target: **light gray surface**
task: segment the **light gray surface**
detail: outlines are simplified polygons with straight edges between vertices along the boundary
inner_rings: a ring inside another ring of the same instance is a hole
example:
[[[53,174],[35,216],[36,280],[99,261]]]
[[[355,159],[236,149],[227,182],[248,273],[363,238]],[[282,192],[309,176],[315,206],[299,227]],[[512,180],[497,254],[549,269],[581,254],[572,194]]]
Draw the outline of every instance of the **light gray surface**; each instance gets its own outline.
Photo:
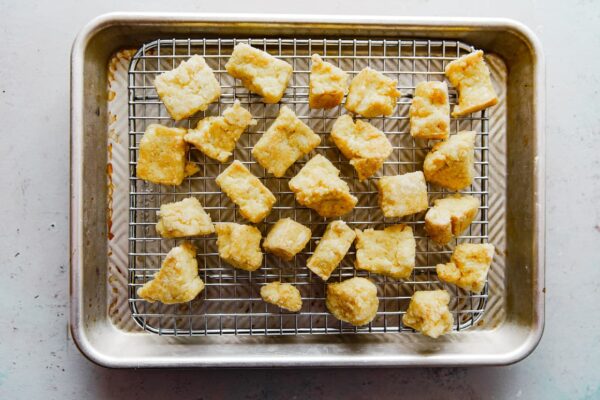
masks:
[[[166,2],[146,1],[143,6],[123,1],[94,2],[84,6],[74,0],[49,3],[0,1],[0,26],[4,47],[0,55],[0,119],[4,125],[0,148],[0,168],[4,190],[0,194],[0,216],[5,223],[0,244],[0,312],[3,328],[0,332],[0,398],[139,398],[212,398],[216,397],[253,398],[317,398],[331,396],[350,398],[419,395],[425,398],[600,398],[600,347],[598,314],[600,257],[596,248],[600,242],[600,144],[599,88],[600,84],[600,3],[586,0],[567,5],[559,1],[535,4],[518,1],[461,3],[437,1],[387,2],[352,3],[339,1],[265,2],[258,8],[249,2],[203,3],[197,0],[178,2],[177,9],[168,8]],[[531,27],[541,38],[547,59],[547,309],[546,332],[536,352],[526,360],[512,367],[463,369],[224,371],[116,371],[94,366],[82,357],[68,338],[66,317],[68,253],[68,66],[70,45],[79,28],[97,14],[115,10],[226,12],[309,12],[360,14],[481,16],[516,18]]]

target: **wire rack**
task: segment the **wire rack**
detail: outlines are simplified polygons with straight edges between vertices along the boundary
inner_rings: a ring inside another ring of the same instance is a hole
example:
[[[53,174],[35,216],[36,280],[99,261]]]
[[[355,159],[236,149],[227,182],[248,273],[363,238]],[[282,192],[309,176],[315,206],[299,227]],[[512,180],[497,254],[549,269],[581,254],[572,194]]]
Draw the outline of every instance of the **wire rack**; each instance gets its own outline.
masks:
[[[472,186],[463,192],[480,198],[481,204],[477,217],[468,230],[448,246],[439,246],[429,240],[424,231],[424,213],[398,219],[384,218],[377,203],[376,177],[360,183],[354,170],[331,142],[328,136],[335,119],[346,111],[342,106],[329,110],[311,110],[308,106],[308,85],[311,53],[319,53],[326,60],[339,66],[353,76],[367,65],[398,81],[402,96],[393,116],[368,120],[386,134],[393,146],[393,152],[377,175],[394,175],[422,169],[422,161],[433,142],[413,140],[409,133],[408,112],[414,88],[419,81],[444,80],[444,68],[447,63],[473,50],[471,46],[455,41],[427,40],[368,40],[289,38],[239,38],[207,39],[161,39],[143,45],[132,59],[128,76],[130,178],[129,231],[129,302],[134,320],[145,330],[163,335],[282,335],[403,332],[413,330],[402,325],[402,317],[415,290],[444,288],[452,294],[450,308],[455,320],[454,330],[463,330],[475,325],[483,314],[488,294],[488,284],[481,294],[474,294],[440,282],[435,274],[435,264],[448,261],[455,244],[463,242],[483,243],[488,241],[488,153],[489,109],[451,122],[451,134],[464,129],[476,131],[476,177]],[[155,231],[156,213],[161,204],[196,196],[215,221],[247,222],[239,214],[235,206],[218,188],[214,178],[230,164],[214,161],[195,149],[190,150],[189,159],[200,167],[200,172],[177,187],[160,186],[137,179],[135,172],[139,142],[147,126],[152,123],[191,128],[204,116],[217,115],[238,99],[252,114],[259,123],[242,136],[232,157],[245,164],[276,195],[277,201],[269,216],[257,226],[264,235],[279,218],[290,217],[311,228],[313,236],[305,249],[288,263],[270,254],[265,254],[263,266],[253,273],[234,269],[218,257],[216,237],[210,236],[192,239],[197,248],[200,274],[207,287],[194,301],[177,305],[151,304],[137,297],[136,290],[153,276],[167,252],[181,240],[161,239]],[[314,153],[321,153],[334,163],[358,200],[356,209],[342,218],[353,228],[381,228],[396,223],[412,225],[417,243],[416,266],[410,279],[397,280],[353,269],[354,245],[328,281],[339,281],[354,276],[367,276],[377,285],[380,305],[376,318],[368,325],[357,327],[342,322],[329,314],[325,306],[325,283],[306,268],[306,261],[313,252],[329,221],[297,203],[288,187],[288,182]],[[173,68],[193,54],[202,55],[213,69],[222,87],[221,100],[192,118],[176,123],[170,118],[153,87],[154,78],[160,73]],[[282,104],[287,105],[322,138],[321,145],[311,154],[290,167],[282,179],[270,175],[251,158],[251,148],[275,119]],[[283,59],[293,66],[294,74],[280,104],[265,104],[224,71],[224,67],[235,44],[245,42]],[[260,286],[276,280],[292,283],[301,291],[304,306],[299,313],[290,313],[262,301],[259,294]],[[450,192],[428,185],[429,201],[446,196]],[[450,89],[450,104],[456,104],[456,93]]]

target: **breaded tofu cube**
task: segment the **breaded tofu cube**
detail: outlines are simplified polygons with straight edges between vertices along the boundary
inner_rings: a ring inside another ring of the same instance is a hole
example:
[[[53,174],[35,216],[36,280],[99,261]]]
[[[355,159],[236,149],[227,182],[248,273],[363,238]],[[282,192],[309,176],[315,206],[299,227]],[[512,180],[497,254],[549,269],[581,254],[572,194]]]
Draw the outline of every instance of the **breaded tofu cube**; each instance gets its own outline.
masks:
[[[255,271],[261,267],[263,259],[263,254],[260,247],[260,242],[262,237],[260,232],[256,227],[248,225],[226,222],[228,223],[219,223],[215,224],[217,236],[217,244],[219,256],[234,267],[240,269],[248,271]]]
[[[299,159],[314,149],[321,141],[320,137],[309,127],[298,118],[295,113],[286,106],[282,106],[278,116],[272,124],[257,142],[252,150],[252,154],[259,164],[270,173],[277,177],[282,177],[285,173],[287,169]]]
[[[186,175],[186,156],[187,146],[184,140],[185,130],[178,128],[171,128],[156,124],[151,124],[147,128],[139,144],[139,156],[137,161],[136,174],[137,178],[158,184],[171,185],[177,186],[181,184]]]
[[[311,237],[311,229],[289,218],[281,219],[272,227],[263,243],[263,247],[266,251],[274,254],[288,261],[289,261],[306,246]]]
[[[471,223],[477,214],[480,201],[472,196],[451,195],[451,196],[441,199],[434,200],[434,206],[429,209],[425,216],[425,230],[432,240],[441,245],[447,244],[452,240],[453,236],[459,236]]]
[[[407,311],[402,320],[403,324],[414,329],[431,338],[436,338],[451,331],[454,322],[453,317],[449,310],[448,305],[450,300],[450,296],[448,292],[444,290],[432,290],[428,291],[416,291],[412,297]]]
[[[370,280],[360,277],[354,277],[338,283],[331,283],[327,285],[326,305],[329,311],[338,319],[349,323],[355,326],[365,325],[372,321],[375,317],[378,309],[379,303],[377,296],[377,287]]]
[[[350,163],[356,170],[360,181],[367,179],[380,169],[384,161],[392,153],[392,146],[386,137],[385,134],[367,122],[360,120],[353,121],[350,115],[346,114],[339,117],[333,125],[331,133],[332,140],[346,158],[350,159]]]
[[[300,204],[313,209],[322,217],[337,217],[346,214],[352,210],[357,202],[357,198],[350,194],[349,185],[339,177],[340,171],[326,158],[319,154],[308,161],[304,167],[289,182],[289,187],[295,194],[296,199]]]
[[[261,95],[265,103],[276,103],[280,101],[285,91],[293,71],[292,66],[288,63],[272,56],[266,52],[252,47],[244,43],[240,43],[235,46],[232,54],[225,66],[228,73],[235,78],[240,79],[245,87],[252,92]]]
[[[157,93],[173,119],[180,120],[191,116],[197,112],[206,110],[209,104],[215,101],[220,97],[221,91],[219,83],[212,70],[206,63],[203,57],[194,54],[189,60],[181,62],[178,67],[170,71],[165,72],[157,76],[154,82]]]
[[[196,249],[190,242],[184,242],[179,246],[172,248],[167,254],[162,264],[160,269],[154,276],[152,280],[147,282],[141,287],[137,291],[138,296],[150,302],[160,301],[165,304],[185,303],[194,299],[205,287],[204,283],[198,274],[198,266],[196,258]]]
[[[355,230],[357,236],[355,268],[391,277],[395,279],[402,279],[410,276],[415,266],[416,252],[416,242],[414,237],[412,227],[399,224],[386,227],[382,230],[367,229],[363,231]]]
[[[424,139],[447,139],[449,134],[450,118],[450,111],[448,95],[448,88],[445,82],[432,81],[428,82],[421,82],[416,85],[412,103],[409,110],[410,122],[410,133],[413,138]]]
[[[389,78],[379,72],[367,67],[352,79],[345,105],[346,109],[356,114],[359,114],[367,118],[371,118],[381,116],[387,116],[392,115],[396,107],[396,101],[401,95],[400,91],[396,88],[397,81]]]
[[[309,81],[309,107],[313,109],[329,109],[341,104],[342,100],[348,89],[348,73],[328,62],[323,61],[318,54],[313,54],[311,58],[312,62]]]
[[[191,197],[177,202],[162,204],[159,211],[157,213],[158,221],[156,225],[156,230],[159,235],[165,238],[173,238],[206,235],[214,233],[214,227],[210,217],[206,212],[197,198]]]
[[[343,221],[337,220],[329,223],[322,238],[319,242],[313,254],[307,261],[307,267],[314,273],[324,280],[328,280],[332,273],[338,266],[348,251],[356,236],[355,232]]]
[[[251,113],[241,106],[239,100],[236,100],[233,105],[229,107],[224,111],[222,116],[205,118],[199,121],[195,129],[190,129],[184,137],[185,141],[193,145],[209,157],[224,163],[232,154],[238,140],[244,131],[250,126],[256,125],[257,122],[252,117]]]
[[[239,161],[236,160],[220,174],[216,177],[216,182],[226,195],[239,207],[241,215],[253,223],[258,223],[270,213],[272,207],[276,201],[275,196],[263,185],[259,179],[255,176]]]
[[[302,306],[302,301],[300,291],[292,285],[288,283],[275,282],[271,282],[261,287],[260,292],[261,297],[265,302],[270,303],[292,312],[297,312],[301,310]]]
[[[488,271],[491,265],[494,253],[494,246],[490,244],[478,244],[464,243],[456,246],[451,258],[451,262],[444,264],[437,264],[436,271],[440,279],[449,283],[452,283],[462,288],[476,293],[480,293],[484,287]]]
[[[498,99],[492,84],[489,69],[484,60],[483,51],[478,50],[449,63],[445,69],[445,73],[449,81],[458,90],[458,105],[455,106],[452,112],[452,117],[460,117],[486,108],[497,104]]]
[[[452,190],[460,190],[471,185],[473,181],[475,172],[474,163],[474,156],[475,132],[471,131],[463,131],[451,136],[448,140],[441,142],[435,144],[430,152],[426,155],[423,166],[424,175],[427,181]]]
[[[427,210],[428,206],[427,187],[424,175],[422,171],[417,171],[400,175],[390,176],[383,176],[378,180],[377,184],[379,191],[379,203],[385,217],[401,217]]]

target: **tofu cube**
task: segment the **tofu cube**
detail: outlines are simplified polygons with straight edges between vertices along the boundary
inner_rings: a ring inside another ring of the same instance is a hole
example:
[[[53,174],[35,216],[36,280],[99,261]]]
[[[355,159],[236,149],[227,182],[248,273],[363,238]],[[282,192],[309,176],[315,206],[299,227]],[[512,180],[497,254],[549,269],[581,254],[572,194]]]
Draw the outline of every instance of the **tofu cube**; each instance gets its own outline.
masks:
[[[318,54],[313,54],[309,83],[309,107],[313,109],[329,109],[341,104],[342,100],[348,89],[348,73],[328,62],[323,61]]]
[[[359,326],[367,324],[375,318],[378,309],[379,303],[377,296],[377,288],[370,280],[360,277],[354,277],[338,283],[332,283],[327,285],[326,305],[329,311],[338,319],[342,321],[347,322],[355,326]]]
[[[423,166],[423,169],[426,181],[453,190],[461,190],[471,185],[473,181],[475,172],[474,163],[474,158],[475,132],[471,131],[463,131],[451,136],[448,140],[441,142],[435,144],[430,152],[426,155]]]
[[[357,236],[356,247],[356,254],[355,269],[364,270],[397,279],[403,279],[410,276],[415,266],[416,252],[416,242],[414,237],[412,227],[400,224],[387,227],[382,230],[367,229],[363,231],[355,230]]]
[[[319,242],[313,254],[307,261],[307,267],[314,273],[324,280],[328,280],[332,273],[338,266],[348,251],[357,234],[343,221],[337,220],[329,223],[322,238]]]
[[[440,279],[472,292],[479,293],[483,290],[487,276],[488,271],[491,265],[494,253],[494,246],[490,244],[478,244],[464,243],[456,246],[451,258],[451,262],[444,264],[437,264],[436,271]]]
[[[302,306],[302,302],[301,295],[298,289],[289,283],[271,282],[261,287],[260,292],[262,299],[266,302],[277,306],[292,312],[297,312],[301,310]]]
[[[221,94],[220,86],[212,70],[206,63],[203,57],[194,54],[189,60],[181,62],[178,67],[170,71],[165,72],[157,76],[154,82],[157,93],[173,119],[180,120],[191,116],[197,112],[206,110],[209,104],[217,100]]]
[[[429,209],[425,217],[425,228],[429,236],[437,243],[443,245],[447,244],[452,240],[453,236],[458,236],[469,226],[477,214],[478,209],[480,202],[475,197],[471,196],[452,195],[442,199],[435,200],[433,207]]]
[[[277,177],[282,177],[285,173],[287,169],[299,159],[314,149],[321,141],[320,137],[315,133],[295,115],[295,113],[286,106],[282,106],[279,113],[278,117],[257,142],[252,151],[253,156],[263,168]]]
[[[321,155],[317,155],[310,159],[306,164],[289,182],[289,187],[295,194],[296,199],[300,204],[313,209],[322,217],[337,217],[346,214],[352,210],[357,202],[357,198],[351,195],[348,184],[342,180],[339,176],[340,171],[327,159]]]
[[[424,175],[422,171],[415,172],[392,176],[383,176],[378,180],[377,184],[379,191],[379,203],[385,217],[402,217],[427,210],[428,206],[427,187]]]
[[[157,184],[172,185],[177,186],[181,184],[186,175],[186,156],[187,146],[184,140],[185,130],[177,128],[171,128],[156,124],[151,124],[147,128],[139,144],[139,156],[137,161],[136,172],[136,177]]]
[[[163,204],[159,207],[161,211],[157,212],[158,217],[158,221],[156,225],[156,231],[161,237],[168,238],[173,238],[194,236],[207,235],[215,231],[210,217],[206,212],[197,198],[191,197],[178,202]]]
[[[333,125],[331,133],[332,140],[346,158],[350,159],[350,163],[356,170],[360,181],[367,179],[380,169],[384,161],[392,152],[392,146],[386,137],[385,134],[367,122],[360,120],[353,121],[352,117],[346,114],[339,117]]]
[[[265,103],[276,103],[280,101],[285,91],[293,71],[292,66],[288,63],[272,56],[266,52],[252,47],[244,43],[240,43],[235,46],[232,54],[225,66],[228,73],[235,78],[240,79],[245,87],[252,92],[262,96]]]
[[[272,227],[263,243],[263,247],[266,251],[274,254],[288,261],[289,261],[306,246],[311,237],[311,230],[307,227],[289,218],[281,219]]]
[[[412,103],[409,110],[410,122],[410,133],[413,138],[422,139],[447,139],[449,135],[450,115],[450,110],[447,84],[444,82],[431,81],[429,82],[421,82],[416,85]]]
[[[209,157],[221,162],[225,162],[232,154],[237,142],[244,131],[250,126],[256,125],[257,121],[252,118],[252,114],[241,106],[239,100],[236,100],[233,105],[224,111],[222,116],[205,118],[199,121],[195,129],[190,129],[184,137],[185,141],[193,145]]]
[[[483,51],[478,50],[449,63],[445,69],[445,73],[449,81],[458,90],[458,105],[455,106],[452,112],[452,117],[460,117],[486,108],[494,105],[498,103],[498,99],[492,84],[489,69],[484,60]]]
[[[453,317],[449,310],[448,305],[450,300],[450,296],[448,292],[444,290],[432,290],[428,291],[416,291],[412,297],[407,311],[402,320],[403,324],[414,329],[431,338],[436,338],[451,331],[454,322]]]
[[[226,195],[239,207],[241,215],[253,223],[258,223],[270,213],[272,207],[276,201],[275,196],[263,185],[259,179],[255,176],[240,162],[236,160],[220,174],[216,177],[216,182]]]
[[[263,259],[263,254],[260,247],[261,235],[260,231],[254,226],[232,223],[217,223],[215,227],[217,235],[217,244],[219,256],[235,268],[250,271],[255,271],[261,267]]]
[[[348,111],[370,118],[381,116],[389,116],[395,111],[397,99],[402,95],[396,87],[397,81],[389,78],[379,72],[367,67],[354,77],[350,85],[348,95],[346,99],[345,107]]]

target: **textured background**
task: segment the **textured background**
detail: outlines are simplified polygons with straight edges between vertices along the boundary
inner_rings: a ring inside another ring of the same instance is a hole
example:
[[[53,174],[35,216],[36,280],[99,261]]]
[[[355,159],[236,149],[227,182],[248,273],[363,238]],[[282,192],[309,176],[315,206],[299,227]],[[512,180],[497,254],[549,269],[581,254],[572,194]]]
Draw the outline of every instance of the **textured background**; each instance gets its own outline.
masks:
[[[600,1],[544,2],[511,0],[458,2],[416,0],[405,2],[372,1],[368,3],[347,0],[287,2],[268,0],[257,5],[237,0],[221,3],[188,0],[169,5],[163,1],[149,0],[143,5],[133,1],[95,1],[17,2],[0,0],[0,30],[4,48],[0,55],[0,119],[4,127],[0,142],[0,169],[5,189],[0,194],[0,220],[4,221],[0,247],[0,399],[27,398],[145,398],[338,398],[391,397],[485,399],[517,398],[574,399],[600,399],[600,325],[597,314],[600,256],[596,249],[600,239],[600,115],[597,108],[600,101]],[[291,370],[243,370],[131,371],[108,370],[91,364],[79,354],[69,337],[67,328],[68,220],[68,165],[69,51],[76,32],[90,19],[101,13],[118,10],[142,11],[253,12],[462,16],[510,17],[522,21],[534,30],[543,43],[547,64],[547,296],[546,331],[538,349],[525,361],[509,367],[422,369]]]

